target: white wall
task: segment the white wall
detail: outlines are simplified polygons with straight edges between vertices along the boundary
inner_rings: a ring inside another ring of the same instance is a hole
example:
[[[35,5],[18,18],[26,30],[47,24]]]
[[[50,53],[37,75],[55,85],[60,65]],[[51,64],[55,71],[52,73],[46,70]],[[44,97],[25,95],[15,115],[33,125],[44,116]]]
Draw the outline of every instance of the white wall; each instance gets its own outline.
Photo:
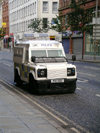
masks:
[[[47,13],[43,13],[42,8],[42,4],[44,0],[9,0],[9,17],[10,15],[9,19],[10,23],[9,24],[10,29],[10,33],[14,33],[15,36],[20,36],[20,38],[23,37],[24,32],[25,33],[32,33],[32,30],[29,29],[28,26],[30,23],[32,19],[37,18],[48,18],[48,19],[51,23],[52,18],[55,18],[57,13],[53,13],[52,10],[52,2],[57,2],[60,0],[46,0],[44,1],[48,1],[49,5],[49,6],[48,10],[49,9]],[[50,29],[49,34],[55,35],[56,33],[55,31],[51,31]]]
[[[38,10],[39,8],[38,13],[38,18],[48,18],[49,23],[51,23],[52,19],[52,18],[56,18],[56,15],[59,13],[57,12],[53,12],[52,10],[52,6],[53,2],[57,2],[59,7],[59,0],[40,0],[38,6]],[[43,1],[48,1],[48,11],[47,12],[43,12]],[[51,35],[55,35],[58,33],[52,30],[49,30],[48,34]]]
[[[19,36],[22,37],[24,33],[31,32],[33,32],[29,30],[28,26],[31,21],[31,19],[36,18],[37,16],[37,10],[36,8],[37,0],[9,0],[9,13],[10,19],[9,17],[10,21],[10,33],[12,33],[13,32],[15,36]]]

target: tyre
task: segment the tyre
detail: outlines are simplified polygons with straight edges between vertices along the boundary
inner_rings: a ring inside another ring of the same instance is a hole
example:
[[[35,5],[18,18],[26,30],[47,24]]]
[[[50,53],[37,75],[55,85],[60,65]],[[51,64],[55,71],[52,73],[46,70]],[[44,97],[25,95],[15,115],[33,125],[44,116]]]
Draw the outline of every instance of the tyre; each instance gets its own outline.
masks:
[[[76,81],[73,81],[73,83],[72,81],[68,87],[68,92],[70,93],[74,93],[76,89]]]
[[[29,78],[29,91],[31,91],[33,93],[37,93],[38,92],[37,88],[38,90],[38,86],[35,80],[34,79],[34,78],[30,73]]]
[[[18,70],[15,70],[14,75],[14,83],[15,81],[17,86],[21,86],[22,84],[22,79],[21,81],[20,77],[18,73]]]

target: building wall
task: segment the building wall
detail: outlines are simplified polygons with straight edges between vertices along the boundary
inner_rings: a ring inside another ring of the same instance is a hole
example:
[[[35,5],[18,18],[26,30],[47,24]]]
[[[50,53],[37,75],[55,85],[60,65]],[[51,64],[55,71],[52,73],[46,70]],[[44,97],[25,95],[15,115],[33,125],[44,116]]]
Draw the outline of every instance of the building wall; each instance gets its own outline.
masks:
[[[60,5],[59,6],[59,13],[62,13],[60,14],[65,15],[69,12],[71,12],[71,9],[69,7],[71,0],[65,0],[65,2],[61,0],[59,0]],[[92,8],[96,6],[96,0],[87,0],[87,4],[86,2],[85,5],[79,5],[85,9]],[[98,5],[100,5],[100,2],[98,2]],[[77,1],[78,3],[78,0]],[[80,1],[81,0],[79,0],[79,1]],[[98,0],[98,1],[99,1],[100,0]]]
[[[10,23],[10,33],[12,33],[13,32],[16,37],[19,37],[19,39],[23,38],[23,34],[26,34],[34,32],[32,30],[28,28],[29,23],[30,24],[32,19],[39,18],[48,18],[48,19],[51,23],[51,19],[56,17],[56,16],[58,12],[53,13],[52,10],[52,2],[57,2],[60,0],[45,0],[48,1],[48,12],[44,13],[42,9],[43,9],[43,0],[9,0],[9,4],[10,10],[9,9]],[[49,34],[53,32],[49,31]],[[55,35],[55,32],[54,33]]]
[[[0,27],[2,27],[2,1],[0,1]]]
[[[14,35],[20,37],[18,38],[22,38],[22,37],[24,33],[28,33],[32,32],[28,27],[28,26],[30,23],[32,19],[37,18],[37,0],[16,0],[18,1],[13,0],[9,0],[9,5],[10,9],[9,7],[10,24],[10,33],[14,33]]]
[[[2,5],[2,21],[6,23],[6,25],[5,29],[6,35],[9,35],[9,13],[8,0],[3,0]]]
[[[39,10],[38,10],[38,18],[47,18],[49,22],[49,23],[52,23],[52,18],[56,18],[56,15],[58,15],[58,10],[57,11],[53,11],[53,4],[54,2],[57,2],[58,4],[57,6],[59,6],[58,0],[47,0],[48,1],[48,11],[46,12],[43,11],[43,2],[44,2],[44,0],[40,0],[38,4],[38,8]],[[54,35],[57,34],[57,32],[51,30],[49,30],[48,34],[49,33],[49,35]],[[57,7],[57,8],[59,8]]]
[[[59,0],[59,8],[63,10],[64,9],[68,8],[69,3],[70,5],[71,0]]]
[[[69,5],[71,1],[69,0],[59,0],[60,5],[59,6],[59,14],[63,16],[64,17],[66,17],[67,13],[71,12],[71,8],[70,10]],[[96,0],[87,0],[87,1],[84,5],[80,4],[81,7],[85,9],[94,8],[95,10],[96,6]],[[85,52],[86,54],[88,50],[89,52],[89,47],[94,44],[90,44],[88,43],[86,44],[84,43],[84,47],[83,45],[84,50],[82,51],[86,50]],[[75,52],[74,51],[75,45],[75,41],[72,41],[71,41],[70,45],[72,48],[71,53]],[[98,5],[100,9],[100,0],[98,0]],[[96,20],[99,22],[100,17]],[[88,41],[89,42],[91,43],[92,42],[93,43],[93,41]],[[77,0],[78,3],[79,1],[82,2],[80,0]],[[73,46],[73,42],[74,42],[74,48]],[[87,42],[86,40],[83,42],[86,42]],[[93,21],[95,21],[94,18]],[[92,39],[94,38],[92,37],[91,37]],[[86,39],[87,39],[88,38],[83,38]],[[91,23],[92,25],[92,22]],[[77,45],[76,46],[77,48]],[[90,51],[91,53],[91,50]]]

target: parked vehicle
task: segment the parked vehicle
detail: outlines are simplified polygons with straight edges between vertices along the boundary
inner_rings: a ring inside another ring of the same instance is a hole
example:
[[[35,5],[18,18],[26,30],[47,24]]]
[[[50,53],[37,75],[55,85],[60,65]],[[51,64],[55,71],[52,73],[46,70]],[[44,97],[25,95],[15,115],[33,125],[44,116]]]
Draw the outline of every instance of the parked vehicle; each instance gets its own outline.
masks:
[[[21,85],[23,82],[27,82],[29,84],[29,88],[33,90],[34,91],[43,92],[47,91],[48,92],[58,92],[65,93],[67,92],[74,93],[76,88],[76,83],[77,77],[76,66],[68,63],[67,60],[62,44],[60,42],[52,40],[34,40],[30,41],[27,41],[19,42],[15,45],[14,50],[14,54],[13,58],[14,64],[14,81],[15,81],[17,85]]]

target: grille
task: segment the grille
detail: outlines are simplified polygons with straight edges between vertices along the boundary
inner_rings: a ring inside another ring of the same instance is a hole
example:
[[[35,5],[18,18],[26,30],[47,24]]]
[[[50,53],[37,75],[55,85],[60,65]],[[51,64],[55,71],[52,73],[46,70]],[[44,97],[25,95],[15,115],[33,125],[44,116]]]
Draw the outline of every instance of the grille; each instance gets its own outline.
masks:
[[[65,69],[49,69],[47,72],[47,78],[49,79],[62,78],[66,78],[67,74],[67,70]]]

